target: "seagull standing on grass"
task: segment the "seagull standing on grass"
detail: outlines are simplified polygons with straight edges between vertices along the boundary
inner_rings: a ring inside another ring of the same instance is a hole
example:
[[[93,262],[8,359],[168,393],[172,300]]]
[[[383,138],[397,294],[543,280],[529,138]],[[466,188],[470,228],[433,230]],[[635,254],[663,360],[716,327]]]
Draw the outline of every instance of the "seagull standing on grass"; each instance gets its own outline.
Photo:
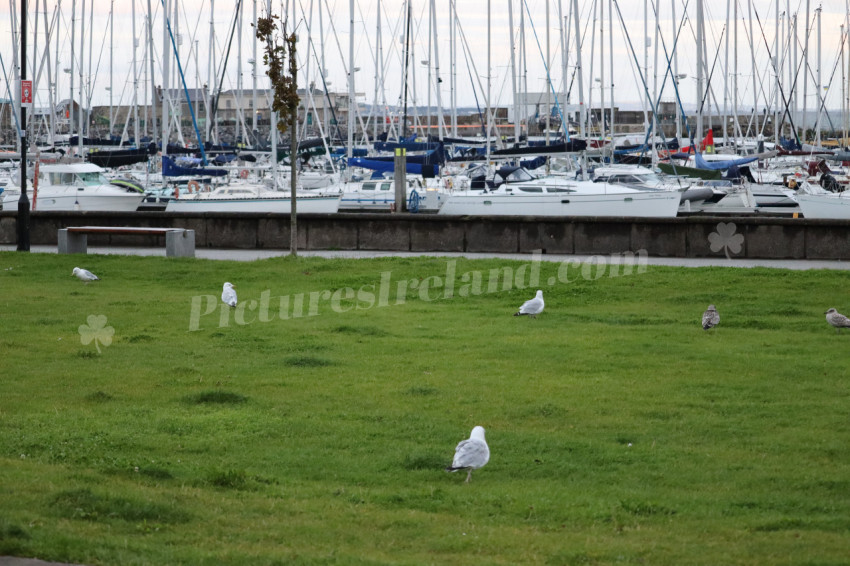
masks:
[[[839,333],[841,328],[850,328],[850,319],[844,315],[839,314],[835,308],[831,308],[825,313],[827,322],[836,328],[836,332]]]
[[[513,316],[528,315],[532,318],[534,318],[544,310],[544,303],[542,290],[538,290],[535,297],[525,302]]]
[[[87,284],[91,281],[99,280],[99,277],[98,277],[88,270],[76,267],[72,270],[72,274]]]
[[[464,469],[469,470],[465,483],[470,481],[472,470],[481,468],[488,463],[490,454],[488,446],[485,439],[485,429],[480,426],[475,426],[472,431],[469,439],[463,440],[457,445],[453,461],[451,466],[446,468],[446,472],[454,472]]]
[[[702,317],[702,326],[704,330],[708,330],[718,325],[720,320],[719,314],[716,310],[715,305],[711,304],[708,308],[704,313]]]
[[[221,297],[223,302],[231,307],[236,307],[237,303],[237,295],[233,285],[229,282],[224,282],[223,289]]]

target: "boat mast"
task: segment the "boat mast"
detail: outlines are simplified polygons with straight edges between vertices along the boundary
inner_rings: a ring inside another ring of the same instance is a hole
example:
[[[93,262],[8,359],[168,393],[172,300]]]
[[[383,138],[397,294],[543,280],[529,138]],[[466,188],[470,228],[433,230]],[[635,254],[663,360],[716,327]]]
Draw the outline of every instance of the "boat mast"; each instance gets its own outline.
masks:
[[[110,35],[109,58],[109,86],[107,90],[109,91],[109,131],[110,139],[113,132],[113,80],[114,32],[114,0],[111,0],[110,5]]]
[[[724,92],[722,118],[722,132],[724,145],[728,144],[728,113],[729,91],[729,82],[728,78],[729,72],[729,40],[730,18],[730,2],[734,0],[727,0],[726,5],[726,32],[725,37],[724,86]]]
[[[586,108],[584,105],[584,99],[581,48],[580,13],[578,5],[578,0],[573,0],[573,16],[575,31],[576,55],[576,70],[578,78],[579,105],[580,109],[580,136],[585,139],[586,133],[585,125],[586,115]]]
[[[427,43],[426,60],[422,61],[426,68],[426,79],[425,83],[426,91],[426,117],[427,121],[426,134],[426,140],[430,137],[431,133],[432,120],[431,103],[431,84],[432,46],[432,17],[433,3],[429,1],[428,5],[429,11],[428,16],[427,39]]]
[[[696,4],[697,30],[696,28],[697,38],[696,42],[697,52],[697,95],[696,99],[697,107],[697,120],[694,144],[699,143],[703,138],[703,126],[702,101],[704,89],[703,60],[703,50],[702,46],[704,41],[703,16],[703,4],[702,0],[697,0]]]
[[[806,0],[806,4],[804,29],[805,39],[803,49],[803,85],[802,108],[802,138],[805,142],[807,138],[808,118],[808,104],[807,106],[809,64],[808,65],[810,12],[810,0]]]
[[[163,37],[162,60],[162,71],[163,83],[161,89],[161,94],[162,112],[161,116],[162,126],[162,136],[161,140],[162,150],[162,155],[166,156],[168,152],[167,148],[170,135],[170,125],[169,96],[168,91],[169,87],[170,67],[170,48],[168,40],[168,31],[167,27],[168,13],[168,7],[170,0],[162,0],[163,6]]]
[[[644,62],[643,77],[648,78],[649,47],[648,42],[649,38],[648,29],[648,0],[644,0],[644,31],[643,35],[644,39]],[[644,130],[645,132],[649,130],[649,113],[652,102],[648,100],[642,95],[644,112]],[[699,34],[698,37],[697,42],[698,50],[700,43]],[[591,79],[593,76],[592,69],[591,71]],[[592,85],[591,87],[591,98],[592,96]],[[699,26],[698,28],[698,35],[699,33]]]
[[[588,97],[588,110],[589,110],[587,127],[588,135],[592,135],[594,130],[593,127],[593,122],[595,114],[593,106],[593,92],[597,77],[595,77],[594,65],[595,61],[594,55],[595,53],[595,42],[596,36],[595,31],[597,16],[598,0],[594,0],[592,8],[592,17],[589,34],[591,42],[590,46],[589,65],[589,73],[590,83]],[[646,105],[644,101],[644,112]]]
[[[545,66],[547,75],[546,98],[545,137],[545,142],[548,146],[550,142],[550,120],[552,107],[551,92],[550,75],[549,71],[551,58],[550,53],[550,2],[547,0],[545,4],[546,56]],[[547,159],[547,168],[549,162]]]
[[[86,131],[90,135],[92,108],[92,82],[94,78],[92,68],[93,39],[94,33],[89,33],[89,54],[88,71],[86,89],[86,103],[89,110],[88,118],[86,121]],[[94,0],[92,0],[90,4],[89,19],[89,26],[93,29],[93,16]]]
[[[614,87],[614,60],[613,37],[613,32],[614,28],[613,23],[613,0],[609,0],[608,4],[609,10],[608,14],[609,18],[609,73],[611,82],[610,83],[610,106],[609,129],[613,147],[614,128],[615,120]]]
[[[757,80],[758,76],[755,54],[754,36],[752,10],[752,0],[748,1],[749,38],[749,43],[751,59],[753,97],[753,123],[754,127],[753,132],[757,137],[759,134],[759,124],[758,97]]]
[[[523,93],[523,110],[526,136],[529,136],[529,124],[527,119],[528,105],[527,99],[528,95],[527,70],[526,48],[525,37],[525,20],[524,18],[525,10],[520,9],[520,38],[519,42],[520,54],[519,58],[521,89]]]
[[[403,67],[404,70],[403,75],[403,121],[401,127],[401,134],[402,138],[406,138],[407,134],[407,119],[408,115],[407,108],[408,82],[410,51],[411,5],[409,0],[406,1],[406,21],[404,38],[405,44]]]
[[[490,143],[491,129],[491,113],[490,109],[491,91],[491,0],[487,0],[487,68],[486,77],[487,81],[486,94],[486,127],[485,131],[486,147],[486,157],[488,170],[490,165],[491,141]]]
[[[50,45],[51,34],[50,29],[55,29],[58,37],[58,10],[54,10],[53,26],[48,27],[47,18],[47,7],[46,0],[43,0],[43,14],[44,26],[47,34],[45,45],[46,62],[48,78],[48,103],[51,110],[49,113],[49,142],[51,145],[55,143],[55,110],[55,106],[53,70],[50,55],[51,43]]]
[[[257,38],[255,33],[253,34],[253,54],[251,62],[252,68],[252,146],[256,148],[258,144],[258,124],[257,120],[258,106],[257,79]],[[257,30],[257,0],[253,0],[253,25],[252,29]],[[311,1],[311,9],[310,11],[312,19],[312,0]],[[309,55],[308,60],[309,63]]]
[[[780,0],[775,0],[775,34],[774,47],[773,70],[775,75],[773,105],[773,112],[774,140],[776,145],[779,145],[779,115],[780,97],[779,99],[781,71],[779,35],[780,25]]]
[[[139,146],[139,131],[138,108],[138,99],[137,60],[137,48],[138,42],[136,33],[136,2],[132,1],[131,17],[132,19],[132,63],[133,85],[134,136],[134,143],[137,149]],[[111,72],[110,74],[110,82],[111,80]]]
[[[434,47],[433,51],[434,61],[434,86],[436,94],[437,109],[438,133],[439,138],[442,142],[444,138],[446,128],[444,119],[440,87],[442,80],[440,77],[439,52],[438,30],[437,26],[435,0],[431,0],[432,23],[434,38]]]
[[[373,99],[372,108],[370,112],[370,118],[375,115],[375,124],[374,131],[376,138],[381,132],[384,120],[382,107],[379,98],[379,86],[383,84],[383,64],[381,31],[381,9],[380,0],[378,0],[377,7],[377,18],[376,27],[377,33],[375,50],[376,62],[375,67],[374,82]],[[380,108],[376,116],[375,110]]]
[[[457,31],[457,23],[456,4],[455,0],[450,0],[450,41],[449,45],[450,53],[450,84],[451,128],[452,136],[456,137],[458,135],[457,130],[457,95],[456,91],[457,41],[456,35]]]
[[[678,30],[676,14],[676,0],[671,0],[673,35],[673,44],[677,45]],[[673,49],[672,58],[673,56],[673,79],[676,83],[677,90],[680,78],[678,72],[678,54],[676,49]],[[681,112],[675,112],[676,118],[676,139],[680,140],[682,135]]]
[[[216,95],[215,88],[216,83],[215,70],[215,30],[213,17],[215,0],[210,0],[210,19],[208,65],[208,86],[206,94],[206,121],[205,125],[206,135],[206,141],[216,140],[213,122],[214,116],[211,109],[215,106],[214,100]],[[277,159],[273,158],[273,164]],[[269,15],[270,13],[270,4],[269,6]]]
[[[822,47],[821,34],[822,31],[821,22],[822,7],[820,6],[815,10],[817,21],[817,49],[816,72],[816,83],[815,92],[817,93],[816,100],[818,111],[816,120],[815,145],[820,148],[821,140],[821,118],[823,110],[823,106],[821,103],[823,94],[821,68],[821,60],[822,56],[821,45]]]
[[[604,0],[599,0],[599,38],[600,52],[599,61],[600,83],[600,136],[603,140],[606,134],[605,107],[605,75],[604,25],[605,18],[604,11],[605,4]]]
[[[518,147],[520,136],[520,119],[518,99],[516,68],[516,62],[513,17],[513,0],[508,0],[508,16],[510,44],[510,62],[511,76],[513,95],[514,123],[514,147]]]
[[[80,49],[79,80],[79,102],[80,106],[78,128],[78,155],[82,158],[83,150],[83,138],[85,134],[85,110],[83,106],[84,97],[83,92],[84,73],[85,49],[85,4],[86,0],[82,0],[81,18]]]
[[[350,17],[349,26],[349,49],[348,78],[349,98],[348,102],[347,143],[347,180],[351,182],[352,170],[350,162],[353,156],[354,126],[354,113],[355,95],[354,72],[354,15],[355,11],[354,4],[354,0],[349,0],[349,13]],[[295,158],[294,154],[291,159]]]

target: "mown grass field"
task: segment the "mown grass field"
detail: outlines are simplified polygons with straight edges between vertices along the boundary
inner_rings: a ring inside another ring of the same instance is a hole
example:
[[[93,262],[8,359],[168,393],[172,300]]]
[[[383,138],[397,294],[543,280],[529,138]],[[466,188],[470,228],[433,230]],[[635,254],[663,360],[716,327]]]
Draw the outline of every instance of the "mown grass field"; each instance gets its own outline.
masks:
[[[850,290],[845,272],[718,268],[689,269],[650,267],[643,273],[585,280],[579,267],[562,268],[568,282],[557,281],[558,264],[543,264],[540,278],[547,309],[537,320],[510,316],[535,289],[485,291],[489,269],[523,265],[501,260],[457,260],[454,297],[438,299],[434,278],[426,301],[411,289],[399,305],[394,291],[386,307],[367,301],[388,272],[393,283],[445,276],[448,259],[408,258],[366,260],[276,259],[249,263],[112,256],[63,256],[7,252],[0,257],[0,554],[95,565],[257,564],[847,564],[850,512],[850,335],[837,335],[823,317],[828,307],[850,312]],[[492,460],[464,485],[465,473],[444,473],[456,445],[476,425],[485,426]],[[196,319],[198,330],[190,331],[193,296],[202,314],[230,280],[249,309],[228,312],[224,327],[218,310]],[[715,303],[722,319],[719,328],[705,333],[698,322],[708,303]],[[482,273],[484,292],[461,296],[461,274]],[[90,269],[103,279],[87,285],[70,276],[74,265]],[[303,317],[291,316],[298,295],[304,293]],[[290,299],[289,318],[280,319],[280,296]],[[316,293],[316,314],[309,317],[309,293]]]

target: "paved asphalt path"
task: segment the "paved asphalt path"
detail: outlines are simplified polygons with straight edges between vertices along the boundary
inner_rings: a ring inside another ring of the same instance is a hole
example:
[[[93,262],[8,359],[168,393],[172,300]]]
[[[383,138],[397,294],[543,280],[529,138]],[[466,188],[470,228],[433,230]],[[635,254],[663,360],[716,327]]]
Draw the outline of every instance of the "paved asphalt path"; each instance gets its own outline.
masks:
[[[758,267],[798,270],[820,269],[843,270],[850,270],[850,261],[806,260],[761,260],[728,258],[722,256],[715,258],[681,258],[647,257],[648,265],[687,267],[705,267],[709,266],[751,268]],[[460,257],[475,259],[491,258],[526,261],[532,258],[530,254],[423,252],[346,251],[304,251],[297,252],[302,256],[309,257],[344,258],[416,257],[422,256],[455,258]],[[195,253],[198,259],[251,261],[289,255],[287,250],[244,249],[216,249],[198,248]],[[89,254],[102,254],[154,256],[165,256],[165,248],[124,247],[90,247],[88,249]],[[610,256],[545,254],[540,256],[542,261],[558,263],[569,260],[583,261],[593,257],[609,258]],[[57,246],[31,246],[31,253],[57,253]],[[15,251],[16,245],[0,245],[0,251]]]

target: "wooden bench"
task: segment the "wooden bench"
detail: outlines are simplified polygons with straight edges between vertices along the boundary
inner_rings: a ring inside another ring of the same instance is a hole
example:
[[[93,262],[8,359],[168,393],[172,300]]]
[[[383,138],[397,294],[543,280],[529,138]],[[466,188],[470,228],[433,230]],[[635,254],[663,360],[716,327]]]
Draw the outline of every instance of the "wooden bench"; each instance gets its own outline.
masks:
[[[165,235],[166,257],[195,257],[195,231],[181,228],[152,228],[130,227],[78,226],[58,230],[58,254],[87,253],[87,234],[125,235]]]

